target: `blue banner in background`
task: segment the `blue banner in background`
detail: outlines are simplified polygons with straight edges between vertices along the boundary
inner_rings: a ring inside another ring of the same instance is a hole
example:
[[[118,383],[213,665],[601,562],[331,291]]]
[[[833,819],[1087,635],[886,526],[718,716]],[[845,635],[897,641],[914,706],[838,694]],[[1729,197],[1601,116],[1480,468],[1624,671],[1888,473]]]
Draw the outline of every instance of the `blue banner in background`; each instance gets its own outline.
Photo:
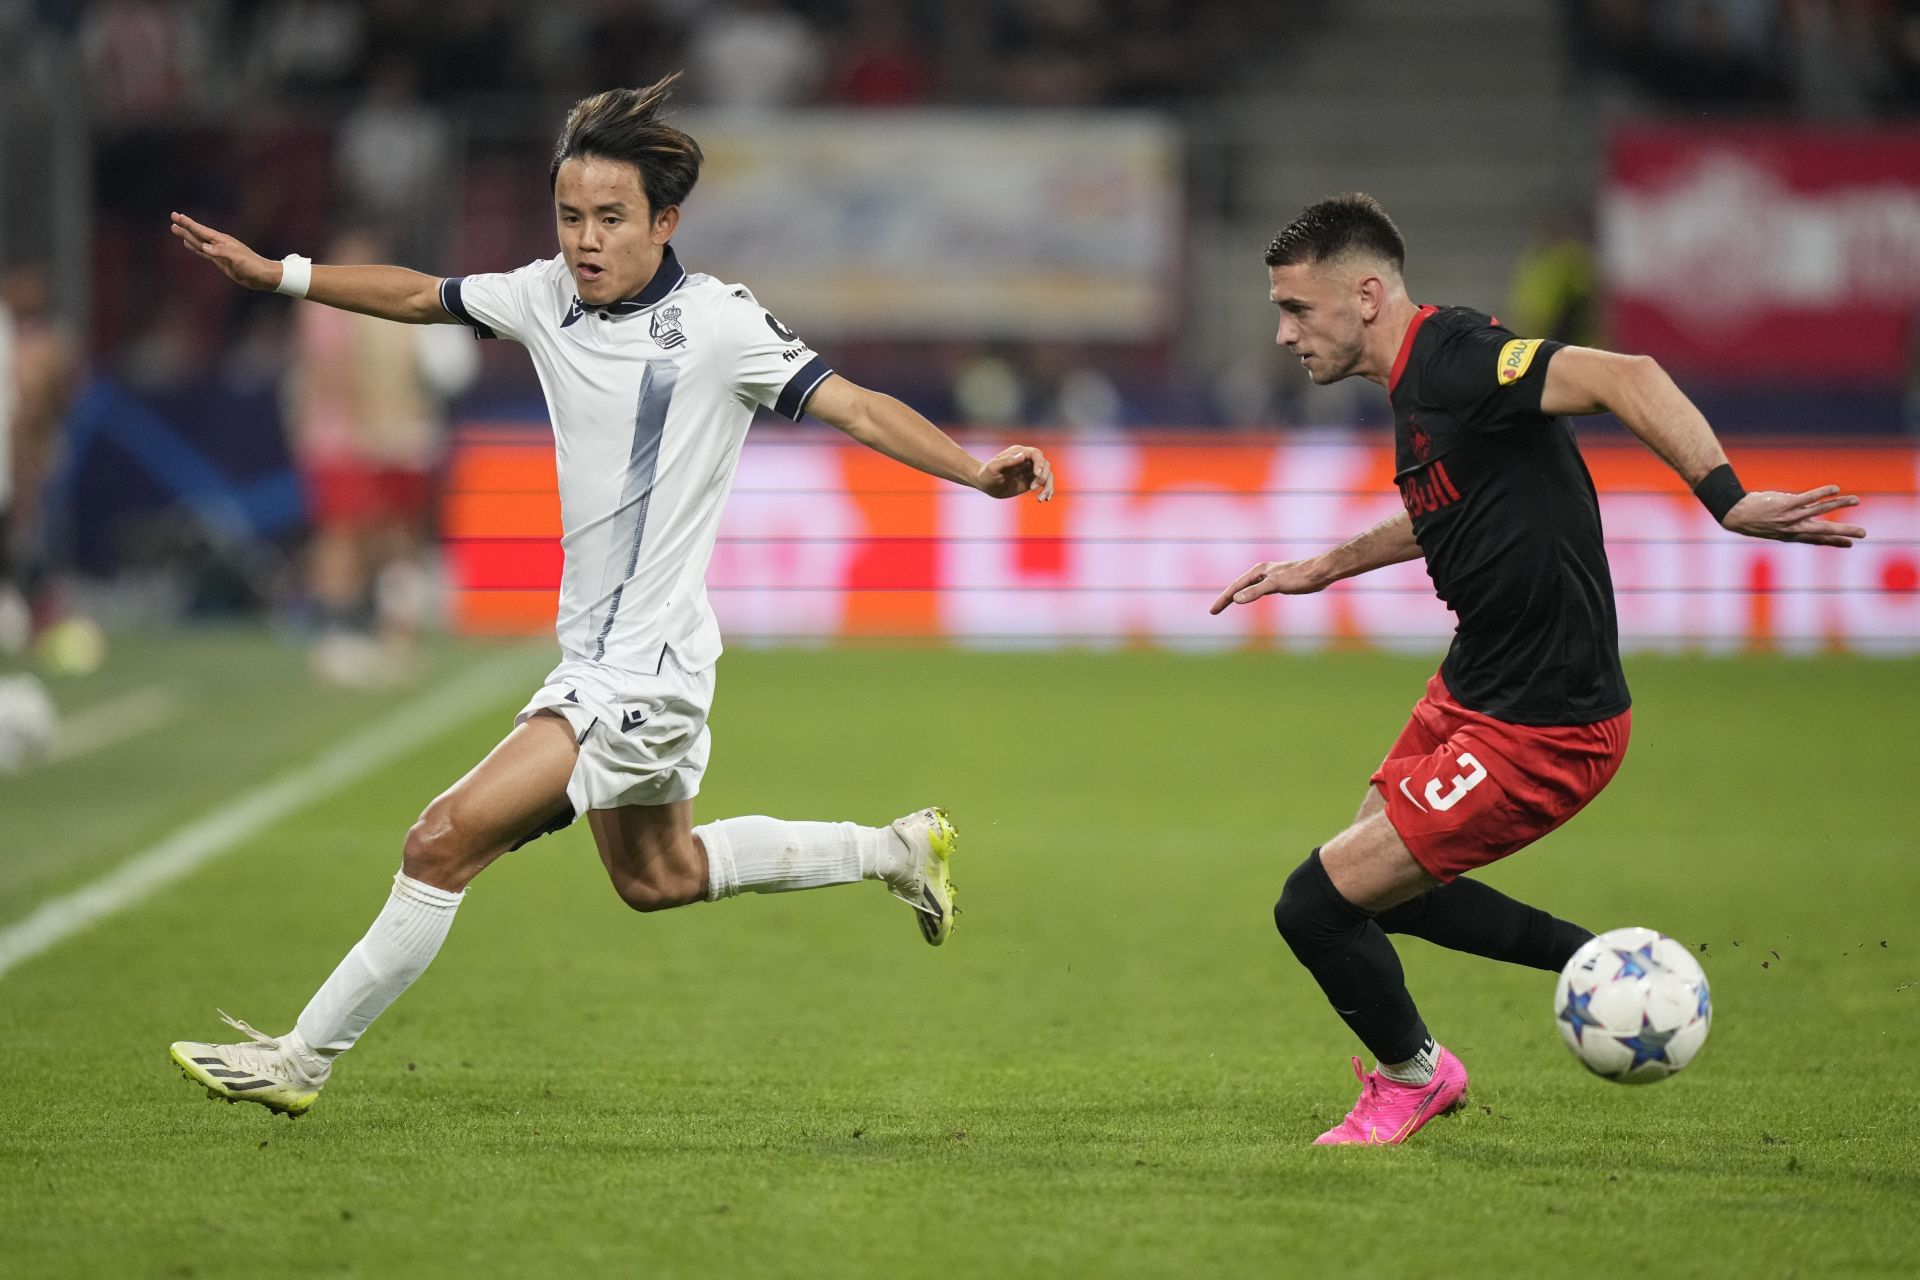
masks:
[[[100,576],[142,559],[138,530],[151,519],[184,512],[213,544],[273,539],[300,527],[305,513],[300,486],[286,446],[277,387],[236,388],[213,381],[147,397],[110,378],[94,378],[83,389],[66,423],[65,458],[46,505],[49,539],[57,564]]]

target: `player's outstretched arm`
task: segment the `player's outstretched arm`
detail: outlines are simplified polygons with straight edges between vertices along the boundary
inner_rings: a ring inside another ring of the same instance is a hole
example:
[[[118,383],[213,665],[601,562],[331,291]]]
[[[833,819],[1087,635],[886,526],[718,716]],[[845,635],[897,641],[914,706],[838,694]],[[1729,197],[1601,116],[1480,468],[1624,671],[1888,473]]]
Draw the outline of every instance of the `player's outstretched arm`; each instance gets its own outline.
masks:
[[[985,462],[980,462],[924,417],[895,398],[859,386],[836,374],[827,376],[808,401],[806,411],[864,445],[927,474],[978,490],[997,498],[1012,498],[1032,491],[1043,503],[1053,496],[1054,482],[1051,464],[1041,451],[1029,446],[1012,446]]]
[[[1312,594],[1338,581],[1383,567],[1419,558],[1423,553],[1413,534],[1410,515],[1403,511],[1323,554],[1305,560],[1257,563],[1233,582],[1214,601],[1208,612],[1215,616],[1233,604],[1246,604],[1268,594]]]
[[[1832,511],[1858,505],[1859,499],[1830,484],[1799,493],[1743,490],[1706,419],[1651,357],[1619,354],[1581,347],[1565,347],[1556,352],[1546,372],[1541,408],[1548,415],[1580,415],[1609,411],[1680,475],[1726,529],[1749,536],[1843,547],[1867,535],[1863,527],[1824,519]]]
[[[440,305],[438,278],[395,266],[313,266],[303,297],[338,308],[407,323],[459,323]],[[283,262],[264,258],[232,236],[212,229],[176,211],[171,215],[172,233],[193,253],[210,262],[235,283],[260,292],[281,290],[286,268]]]

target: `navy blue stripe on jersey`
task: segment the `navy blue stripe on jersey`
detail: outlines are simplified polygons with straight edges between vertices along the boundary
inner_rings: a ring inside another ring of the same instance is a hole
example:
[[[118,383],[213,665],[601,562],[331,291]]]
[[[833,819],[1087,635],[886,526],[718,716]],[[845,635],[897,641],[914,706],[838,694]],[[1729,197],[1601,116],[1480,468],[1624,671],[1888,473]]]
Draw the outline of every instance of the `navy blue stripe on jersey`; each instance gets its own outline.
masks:
[[[460,322],[472,328],[478,337],[488,339],[496,338],[496,334],[491,328],[474,317],[464,304],[461,294],[464,277],[442,278],[439,287],[439,297],[442,307]]]
[[[631,521],[630,547],[620,581],[608,601],[606,615],[597,636],[592,660],[603,661],[608,639],[620,609],[626,581],[633,576],[643,539],[665,423],[680,372],[677,363],[649,360],[642,378],[630,454],[616,522]],[[620,539],[616,533],[611,544],[617,546]]]
[[[815,390],[833,371],[821,357],[816,355],[797,370],[784,386],[777,399],[774,407],[775,412],[797,422],[804,413],[807,402]]]

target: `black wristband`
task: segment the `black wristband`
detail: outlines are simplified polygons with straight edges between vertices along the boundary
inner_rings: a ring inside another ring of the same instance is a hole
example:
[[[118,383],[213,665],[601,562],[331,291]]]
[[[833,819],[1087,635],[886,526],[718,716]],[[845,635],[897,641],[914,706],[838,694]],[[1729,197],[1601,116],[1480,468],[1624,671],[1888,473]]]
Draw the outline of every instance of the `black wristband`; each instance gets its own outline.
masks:
[[[1723,523],[1727,515],[1747,493],[1730,464],[1724,463],[1711,470],[1693,489],[1693,493],[1713,516],[1716,521]]]

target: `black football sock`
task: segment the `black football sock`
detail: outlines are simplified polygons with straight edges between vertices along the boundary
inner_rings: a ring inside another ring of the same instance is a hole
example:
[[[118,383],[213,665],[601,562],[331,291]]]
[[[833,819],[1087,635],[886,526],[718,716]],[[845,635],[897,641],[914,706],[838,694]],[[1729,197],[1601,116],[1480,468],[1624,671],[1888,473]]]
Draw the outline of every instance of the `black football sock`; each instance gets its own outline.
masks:
[[[1297,958],[1314,976],[1334,1009],[1381,1063],[1399,1063],[1414,1058],[1429,1041],[1428,1031],[1406,987],[1402,967],[1390,941],[1368,913],[1344,899],[1330,882],[1317,849],[1288,878],[1274,912],[1276,925]]]
[[[1561,970],[1579,947],[1594,936],[1588,930],[1509,897],[1477,881],[1460,878],[1373,917],[1384,932],[1414,936],[1451,949],[1553,972]]]

